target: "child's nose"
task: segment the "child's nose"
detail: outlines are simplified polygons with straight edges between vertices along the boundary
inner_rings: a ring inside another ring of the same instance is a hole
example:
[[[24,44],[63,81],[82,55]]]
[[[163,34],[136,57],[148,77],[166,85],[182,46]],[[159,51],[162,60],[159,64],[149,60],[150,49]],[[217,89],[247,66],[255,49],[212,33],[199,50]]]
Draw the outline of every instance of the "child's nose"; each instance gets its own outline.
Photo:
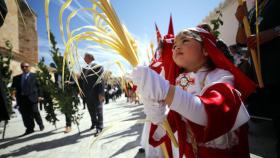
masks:
[[[180,49],[180,45],[178,45],[175,47],[175,51],[181,50]]]

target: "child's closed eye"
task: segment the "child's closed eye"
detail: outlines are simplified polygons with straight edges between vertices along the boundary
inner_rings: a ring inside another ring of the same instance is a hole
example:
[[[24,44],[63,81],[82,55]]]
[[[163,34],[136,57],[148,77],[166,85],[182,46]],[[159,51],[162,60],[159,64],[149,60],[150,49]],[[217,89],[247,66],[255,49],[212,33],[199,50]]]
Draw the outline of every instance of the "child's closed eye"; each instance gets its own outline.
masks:
[[[191,40],[187,39],[184,39],[182,42],[183,44],[189,42]]]

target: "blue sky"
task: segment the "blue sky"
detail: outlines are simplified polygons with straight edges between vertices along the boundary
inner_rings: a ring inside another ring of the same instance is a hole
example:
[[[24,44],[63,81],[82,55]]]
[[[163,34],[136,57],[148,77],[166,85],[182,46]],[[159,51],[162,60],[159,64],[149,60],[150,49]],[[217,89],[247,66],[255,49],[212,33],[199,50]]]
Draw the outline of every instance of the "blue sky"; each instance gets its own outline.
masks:
[[[146,55],[146,51],[149,46],[150,41],[152,41],[156,44],[155,30],[154,23],[156,22],[162,34],[166,34],[168,27],[170,14],[172,14],[175,33],[184,28],[188,27],[192,27],[200,23],[222,0],[110,0],[119,18],[123,24],[125,24],[128,29],[138,42],[138,46],[141,60],[142,63],[145,62],[144,56]],[[39,40],[39,57],[45,57],[48,64],[51,60],[47,37],[44,8],[44,0],[26,0],[30,6],[37,14],[37,25]],[[51,29],[55,36],[63,53],[64,48],[59,30],[59,9],[65,0],[50,0],[50,23]],[[129,68],[129,64],[119,56],[106,53],[98,52],[97,50],[85,49],[91,46],[93,44],[88,42],[84,42],[79,45],[81,53],[88,51],[93,53],[96,57],[98,62],[102,63],[114,59],[120,60],[125,66]],[[70,25],[71,30],[80,26],[93,24],[89,13],[83,12],[73,19]],[[91,6],[88,0],[73,0],[68,10],[67,9],[64,13],[63,19],[65,23],[67,17],[73,9],[76,9],[82,7],[91,7]]]

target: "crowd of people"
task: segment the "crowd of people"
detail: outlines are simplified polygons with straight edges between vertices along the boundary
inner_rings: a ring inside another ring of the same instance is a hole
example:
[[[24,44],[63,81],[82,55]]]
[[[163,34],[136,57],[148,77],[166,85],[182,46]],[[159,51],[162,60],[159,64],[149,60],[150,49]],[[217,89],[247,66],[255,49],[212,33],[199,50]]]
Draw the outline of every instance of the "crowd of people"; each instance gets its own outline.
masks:
[[[127,102],[129,103],[140,104],[139,96],[136,91],[137,90],[137,86],[130,80],[128,80],[125,84],[125,97],[127,98]]]
[[[121,86],[120,83],[116,83],[118,84],[109,85],[111,84],[105,84],[105,104],[108,104],[111,98],[112,101],[116,101],[116,99],[121,97],[122,93],[122,91],[123,91]]]

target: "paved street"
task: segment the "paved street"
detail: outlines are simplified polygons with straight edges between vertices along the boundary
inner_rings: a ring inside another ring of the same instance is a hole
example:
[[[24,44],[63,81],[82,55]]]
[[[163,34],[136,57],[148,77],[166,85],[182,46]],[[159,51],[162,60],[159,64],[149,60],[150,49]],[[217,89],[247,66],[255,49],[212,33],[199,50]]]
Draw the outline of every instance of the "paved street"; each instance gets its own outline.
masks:
[[[0,157],[3,158],[9,157],[36,158],[60,158],[62,157],[75,158],[79,157],[86,158],[92,157],[99,158],[120,157],[118,158],[144,157],[144,155],[138,154],[139,145],[143,124],[137,123],[137,120],[144,118],[143,109],[141,105],[128,104],[124,98],[121,98],[114,103],[106,104],[104,107],[104,126],[106,127],[103,134],[98,137],[94,137],[94,130],[89,130],[91,124],[89,115],[87,110],[80,110],[83,114],[83,118],[80,123],[80,129],[81,133],[79,134],[78,129],[76,125],[72,125],[72,131],[66,134],[64,133],[65,119],[63,114],[59,114],[58,118],[60,119],[57,125],[57,129],[52,125],[44,120],[45,130],[41,132],[38,126],[35,127],[35,133],[22,137],[17,137],[24,133],[24,127],[20,115],[9,122],[6,132],[5,140],[0,140]],[[41,113],[43,118],[45,114]]]
[[[104,106],[104,124],[105,126],[104,133],[98,137],[94,137],[94,130],[89,130],[90,126],[91,126],[90,119],[87,109],[83,110],[81,105],[80,107],[83,114],[83,118],[80,122],[80,135],[76,125],[72,126],[72,131],[66,134],[64,133],[65,119],[63,114],[58,114],[59,121],[57,125],[57,129],[52,125],[44,120],[45,130],[41,132],[38,126],[35,127],[36,132],[30,135],[19,137],[18,136],[24,133],[24,127],[20,116],[11,119],[7,127],[5,140],[0,140],[0,157],[3,158],[12,157],[31,158],[59,158],[64,157],[71,158],[75,158],[79,157],[84,158],[108,158],[112,157],[117,158],[145,158],[144,154],[139,154],[138,152],[140,139],[143,125],[141,121],[144,117],[142,105],[136,105],[126,102],[125,98],[120,98],[115,102],[111,102]],[[272,122],[259,122],[250,122],[250,146],[252,155],[250,156],[253,158],[275,158],[274,149],[275,144],[274,135],[271,131],[273,130]],[[44,118],[44,113],[41,114]]]

